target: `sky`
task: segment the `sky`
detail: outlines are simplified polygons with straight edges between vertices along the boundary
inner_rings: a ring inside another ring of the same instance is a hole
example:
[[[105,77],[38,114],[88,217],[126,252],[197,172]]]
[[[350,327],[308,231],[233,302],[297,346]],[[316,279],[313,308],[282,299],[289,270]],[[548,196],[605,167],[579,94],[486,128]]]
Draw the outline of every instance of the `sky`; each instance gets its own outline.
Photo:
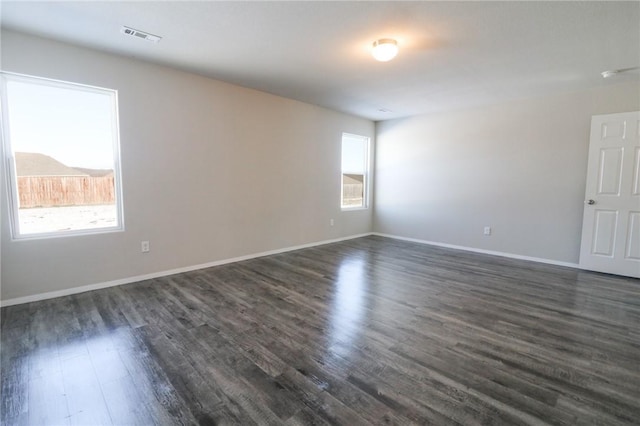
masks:
[[[114,161],[114,142],[112,126],[113,112],[112,97],[105,93],[98,93],[77,89],[56,87],[21,81],[7,81],[7,92],[10,142],[13,152],[32,152],[46,154],[68,166],[101,169],[113,169]]]
[[[342,171],[345,173],[364,174],[367,167],[367,150],[368,138],[357,136],[343,135],[342,148]]]

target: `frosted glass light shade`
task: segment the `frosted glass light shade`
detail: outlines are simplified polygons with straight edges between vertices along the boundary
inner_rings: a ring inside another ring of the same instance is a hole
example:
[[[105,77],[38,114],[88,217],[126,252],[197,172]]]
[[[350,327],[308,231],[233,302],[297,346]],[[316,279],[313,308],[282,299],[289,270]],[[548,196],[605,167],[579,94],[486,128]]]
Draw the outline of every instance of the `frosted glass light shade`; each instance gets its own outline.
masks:
[[[373,47],[372,54],[375,59],[382,62],[386,62],[392,59],[396,56],[398,52],[398,48],[397,41],[392,39],[380,39],[373,42]]]

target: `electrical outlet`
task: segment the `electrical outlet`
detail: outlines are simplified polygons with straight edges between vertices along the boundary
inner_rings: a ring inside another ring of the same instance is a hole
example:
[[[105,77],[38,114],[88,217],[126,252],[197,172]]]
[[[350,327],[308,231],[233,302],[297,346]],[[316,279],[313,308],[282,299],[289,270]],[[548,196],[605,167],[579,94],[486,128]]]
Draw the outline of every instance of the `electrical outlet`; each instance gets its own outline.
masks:
[[[141,244],[141,249],[142,253],[148,253],[150,250],[150,245],[149,241],[142,241]]]
[[[485,226],[484,229],[484,235],[486,236],[490,236],[492,231],[490,226]]]
[[[330,219],[330,226],[334,226],[334,219]]]

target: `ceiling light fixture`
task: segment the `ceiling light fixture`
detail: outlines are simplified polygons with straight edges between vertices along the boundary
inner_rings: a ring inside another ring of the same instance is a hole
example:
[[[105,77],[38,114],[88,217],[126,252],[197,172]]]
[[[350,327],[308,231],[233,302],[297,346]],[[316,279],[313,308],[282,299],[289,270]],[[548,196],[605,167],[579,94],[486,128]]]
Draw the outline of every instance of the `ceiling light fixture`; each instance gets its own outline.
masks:
[[[398,45],[396,40],[392,39],[380,39],[373,42],[373,47],[372,54],[375,59],[381,62],[386,62],[392,59],[397,55],[398,51]]]

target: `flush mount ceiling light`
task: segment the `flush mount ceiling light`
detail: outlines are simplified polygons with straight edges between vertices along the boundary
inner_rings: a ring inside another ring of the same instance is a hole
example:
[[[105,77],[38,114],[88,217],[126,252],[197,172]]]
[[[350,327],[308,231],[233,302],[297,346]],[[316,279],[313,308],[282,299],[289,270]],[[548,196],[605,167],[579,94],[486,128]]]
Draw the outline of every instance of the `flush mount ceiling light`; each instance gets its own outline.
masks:
[[[378,39],[373,44],[372,54],[375,59],[382,62],[386,62],[391,60],[397,55],[398,51],[398,45],[396,40],[392,39]]]

